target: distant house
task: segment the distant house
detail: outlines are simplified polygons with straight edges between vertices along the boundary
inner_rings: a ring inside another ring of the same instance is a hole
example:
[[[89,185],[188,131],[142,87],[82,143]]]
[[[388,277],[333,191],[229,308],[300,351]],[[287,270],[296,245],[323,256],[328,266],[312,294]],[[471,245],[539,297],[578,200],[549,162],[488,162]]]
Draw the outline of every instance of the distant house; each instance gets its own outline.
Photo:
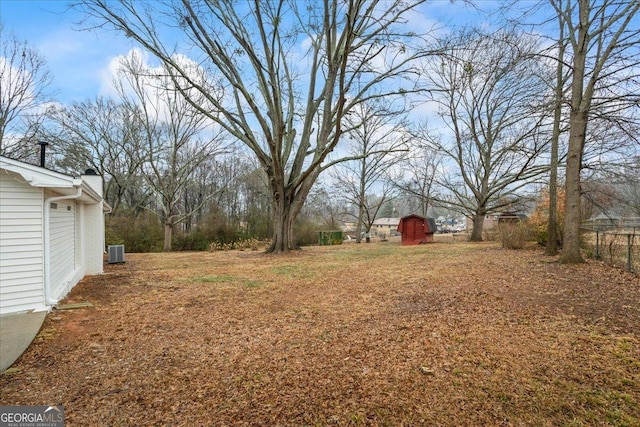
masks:
[[[582,225],[586,228],[603,231],[610,230],[625,230],[634,231],[640,228],[640,217],[632,216],[625,216],[613,210],[609,210],[606,212],[601,212],[584,221]]]
[[[400,218],[379,218],[374,221],[371,228],[371,233],[382,237],[388,236],[396,233],[398,225],[400,222]]]
[[[433,242],[433,236],[437,229],[436,221],[432,218],[427,218],[416,215],[402,217],[398,225],[397,230],[402,236],[401,240],[403,245],[412,245]]]
[[[36,166],[0,156],[0,315],[28,311],[41,311],[48,310],[67,294],[85,275],[103,273],[104,235],[104,212],[110,209],[103,199],[102,178],[90,170],[80,177],[73,177]]]
[[[485,215],[483,226],[483,230],[486,231],[493,229],[497,225],[501,223],[517,223],[522,221],[527,220],[527,215],[520,212],[508,211],[504,211]],[[467,229],[473,229],[473,218],[467,218]]]

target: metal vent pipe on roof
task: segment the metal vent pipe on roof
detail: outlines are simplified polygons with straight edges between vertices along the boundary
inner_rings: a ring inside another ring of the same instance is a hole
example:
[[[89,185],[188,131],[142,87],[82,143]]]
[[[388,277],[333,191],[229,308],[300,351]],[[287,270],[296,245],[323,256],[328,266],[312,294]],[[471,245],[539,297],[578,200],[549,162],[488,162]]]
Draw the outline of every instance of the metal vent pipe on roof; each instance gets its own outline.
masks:
[[[39,144],[41,148],[40,151],[40,167],[45,167],[45,160],[46,146],[50,144],[49,143],[45,141],[39,141]]]

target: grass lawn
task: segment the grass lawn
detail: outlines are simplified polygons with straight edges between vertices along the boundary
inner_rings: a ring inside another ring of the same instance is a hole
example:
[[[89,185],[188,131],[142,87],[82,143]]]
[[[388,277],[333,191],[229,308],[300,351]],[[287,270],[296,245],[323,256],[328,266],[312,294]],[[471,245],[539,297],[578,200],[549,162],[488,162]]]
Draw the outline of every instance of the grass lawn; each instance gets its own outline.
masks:
[[[575,266],[560,264],[536,250],[508,251],[493,243],[441,243],[404,247],[392,242],[307,248],[282,257],[241,251],[156,254],[127,254],[127,264],[108,265],[104,275],[87,278],[75,288],[64,303],[92,302],[93,308],[51,312],[31,347],[6,374],[0,376],[0,404],[63,404],[67,426],[319,426],[332,425],[375,426],[640,426],[640,281],[637,276],[593,262]]]

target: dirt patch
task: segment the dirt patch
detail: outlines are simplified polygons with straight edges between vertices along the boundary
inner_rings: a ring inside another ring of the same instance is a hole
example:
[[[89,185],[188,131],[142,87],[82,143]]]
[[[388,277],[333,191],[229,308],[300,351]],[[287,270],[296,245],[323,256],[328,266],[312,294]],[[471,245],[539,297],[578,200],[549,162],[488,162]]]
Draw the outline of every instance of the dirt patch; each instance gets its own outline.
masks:
[[[107,265],[105,275],[87,278],[72,291],[65,303],[91,301],[93,308],[50,313],[39,337],[19,360],[16,374],[0,376],[0,404],[63,404],[69,426],[124,425],[442,425],[640,425],[640,282],[636,276],[592,262],[577,266],[561,265],[535,251],[506,251],[492,244],[439,244],[405,247],[392,243],[369,244],[310,248],[286,256],[269,256],[251,252],[128,254],[126,264]]]

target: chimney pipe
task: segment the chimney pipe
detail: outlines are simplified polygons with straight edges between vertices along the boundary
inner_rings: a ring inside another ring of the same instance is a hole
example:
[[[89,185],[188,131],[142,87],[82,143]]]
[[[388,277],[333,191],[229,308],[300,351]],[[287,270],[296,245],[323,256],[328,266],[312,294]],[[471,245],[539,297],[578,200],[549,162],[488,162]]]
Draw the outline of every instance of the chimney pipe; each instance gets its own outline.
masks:
[[[45,167],[45,160],[46,146],[50,144],[49,143],[45,141],[39,141],[39,144],[41,148],[40,151],[40,167]]]

